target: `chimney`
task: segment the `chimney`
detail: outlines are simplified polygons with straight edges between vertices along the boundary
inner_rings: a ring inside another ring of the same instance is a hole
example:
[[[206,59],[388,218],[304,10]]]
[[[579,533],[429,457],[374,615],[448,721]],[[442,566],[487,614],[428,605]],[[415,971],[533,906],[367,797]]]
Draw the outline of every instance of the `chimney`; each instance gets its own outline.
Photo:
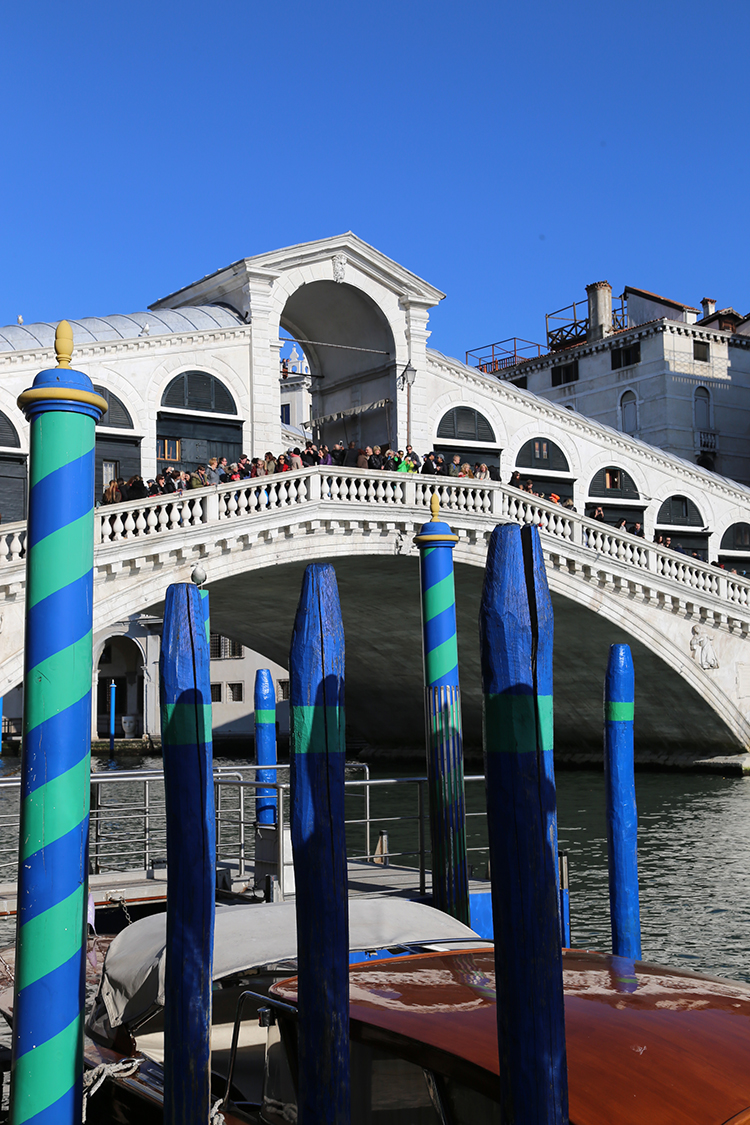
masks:
[[[716,305],[716,300],[711,298],[703,298],[701,301],[704,319],[710,317],[715,313]]]
[[[612,334],[612,292],[611,285],[606,281],[600,281],[587,286],[589,322],[587,334],[587,342],[598,341]]]

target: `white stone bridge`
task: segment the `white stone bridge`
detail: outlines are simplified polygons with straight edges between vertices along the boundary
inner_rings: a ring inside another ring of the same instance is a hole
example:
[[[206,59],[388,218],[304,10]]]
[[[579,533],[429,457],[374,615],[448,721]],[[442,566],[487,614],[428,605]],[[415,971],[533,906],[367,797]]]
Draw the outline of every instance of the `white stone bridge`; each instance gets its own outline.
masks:
[[[417,744],[422,738],[421,650],[417,554],[411,538],[428,516],[431,493],[438,491],[444,515],[459,536],[455,553],[462,687],[467,745],[479,746],[481,718],[477,617],[488,540],[494,526],[506,521],[539,524],[556,614],[556,721],[558,741],[572,749],[600,745],[602,684],[609,643],[626,640],[633,648],[637,680],[637,740],[642,747],[717,753],[750,744],[750,582],[502,484],[322,467],[95,510],[94,654],[116,625],[139,611],[158,612],[168,584],[188,580],[197,562],[207,571],[213,628],[285,664],[303,567],[312,560],[330,560],[336,565],[347,640],[347,702],[349,726],[374,745]],[[25,565],[25,523],[0,526],[0,696],[22,680]]]

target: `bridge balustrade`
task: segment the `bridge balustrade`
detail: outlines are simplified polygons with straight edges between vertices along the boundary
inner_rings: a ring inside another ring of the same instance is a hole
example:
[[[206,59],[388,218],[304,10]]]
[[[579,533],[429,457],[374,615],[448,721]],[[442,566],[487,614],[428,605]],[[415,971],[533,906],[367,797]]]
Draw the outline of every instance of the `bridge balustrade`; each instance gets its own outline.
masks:
[[[554,503],[497,482],[319,467],[100,507],[95,511],[95,537],[97,557],[111,545],[169,534],[176,536],[198,526],[239,519],[264,521],[284,511],[316,506],[317,513],[341,514],[341,509],[364,511],[369,507],[408,517],[415,508],[420,521],[435,491],[447,516],[476,517],[478,531],[488,522],[536,523],[544,537],[586,549],[596,558],[608,558],[651,576],[651,582],[662,578],[697,593],[714,596],[740,607],[750,607],[750,584],[747,580],[589,518]],[[27,524],[20,522],[0,527],[0,572],[24,561]]]

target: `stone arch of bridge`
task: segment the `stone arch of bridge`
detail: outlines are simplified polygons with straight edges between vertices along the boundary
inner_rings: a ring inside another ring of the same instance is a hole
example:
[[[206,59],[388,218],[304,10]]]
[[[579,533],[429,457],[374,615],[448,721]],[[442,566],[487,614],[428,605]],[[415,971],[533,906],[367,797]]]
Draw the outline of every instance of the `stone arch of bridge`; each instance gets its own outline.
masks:
[[[421,738],[421,669],[417,559],[411,544],[413,525],[387,532],[354,530],[346,537],[305,529],[287,538],[282,562],[276,542],[255,543],[251,549],[218,553],[205,558],[213,627],[285,666],[303,568],[311,561],[331,561],[337,569],[344,608],[355,726],[364,737],[378,729],[377,741],[386,742],[381,716],[393,692],[402,700],[404,746]],[[696,729],[708,754],[748,742],[748,723],[715,675],[700,668],[690,650],[691,629],[696,618],[641,604],[570,572],[548,554],[548,576],[556,611],[558,726],[563,744],[597,745],[601,737],[601,691],[609,643],[630,642],[636,657],[641,720],[640,737],[644,744],[672,749],[694,745]],[[479,744],[481,703],[476,622],[486,554],[486,540],[481,534],[473,540],[462,537],[456,551],[457,588],[461,623],[460,645],[467,658],[464,689],[468,739],[476,750]],[[195,560],[128,584],[129,609],[157,614],[169,582],[189,580]],[[122,616],[121,595],[97,606],[96,629],[101,629],[109,612]],[[734,636],[728,639],[737,649],[746,642]]]

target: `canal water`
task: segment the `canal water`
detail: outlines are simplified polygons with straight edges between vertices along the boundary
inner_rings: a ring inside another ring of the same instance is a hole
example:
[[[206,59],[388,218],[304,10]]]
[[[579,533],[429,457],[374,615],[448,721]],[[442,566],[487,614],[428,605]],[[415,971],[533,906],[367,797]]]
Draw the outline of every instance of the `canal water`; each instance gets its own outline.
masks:
[[[750,779],[680,773],[642,772],[636,778],[639,819],[639,863],[643,958],[750,982]],[[570,865],[572,942],[576,947],[610,950],[603,775],[594,771],[561,771],[557,775],[559,846],[569,852]],[[371,788],[370,852],[374,850],[380,829],[386,829],[393,863],[417,864],[418,820],[418,784],[403,783]],[[484,878],[487,865],[483,780],[467,781],[467,831],[474,877]],[[0,790],[0,844],[7,850],[18,829],[2,813],[17,815],[17,797]],[[371,778],[417,778],[419,770],[395,771],[390,764],[370,767]],[[349,855],[365,853],[365,830],[360,824],[347,829]],[[347,819],[361,819],[364,812],[363,794],[354,787],[348,790]],[[7,757],[0,759],[0,778],[17,774],[20,763]],[[160,768],[158,758],[117,763],[124,768]],[[13,922],[0,922],[0,944],[13,942]],[[248,761],[217,758],[217,763],[242,771]],[[112,769],[106,760],[94,759],[94,770]],[[125,819],[117,827],[127,837],[129,826]],[[161,833],[163,823],[159,817],[152,827]],[[13,877],[7,868],[2,878]]]

